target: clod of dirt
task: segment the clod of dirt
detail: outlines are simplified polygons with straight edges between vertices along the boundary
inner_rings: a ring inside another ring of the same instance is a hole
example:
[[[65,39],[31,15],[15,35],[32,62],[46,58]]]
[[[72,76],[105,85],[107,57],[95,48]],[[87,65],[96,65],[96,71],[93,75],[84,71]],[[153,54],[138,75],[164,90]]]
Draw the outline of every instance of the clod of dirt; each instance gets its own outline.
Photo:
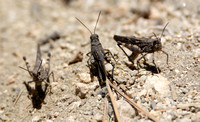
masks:
[[[76,55],[74,59],[72,59],[69,63],[69,65],[80,62],[83,60],[83,53],[79,51]]]
[[[52,33],[43,39],[40,39],[40,44],[43,45],[50,42],[51,40],[55,41],[61,38],[61,36],[58,32],[54,32]]]
[[[131,11],[132,13],[136,14],[140,17],[142,17],[146,19],[148,19],[150,15],[150,7],[145,7],[147,8],[143,7],[142,9],[140,8],[132,8]]]

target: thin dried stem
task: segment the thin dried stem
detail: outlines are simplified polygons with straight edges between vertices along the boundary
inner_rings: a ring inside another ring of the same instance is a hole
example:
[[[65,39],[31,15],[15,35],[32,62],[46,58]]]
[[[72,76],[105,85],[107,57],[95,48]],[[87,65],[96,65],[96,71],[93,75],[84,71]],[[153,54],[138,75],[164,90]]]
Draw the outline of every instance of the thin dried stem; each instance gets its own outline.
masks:
[[[113,88],[127,100],[127,102],[128,102],[132,105],[139,111],[143,113],[151,119],[156,122],[159,122],[159,120],[158,120],[152,115],[148,112],[143,109],[136,103],[132,100],[126,95],[122,92],[115,86],[109,81],[108,80],[109,85]]]
[[[25,88],[21,90],[16,99],[14,103],[15,106],[21,96],[23,92],[25,89]]]
[[[120,119],[118,111],[116,104],[116,101],[114,97],[110,87],[110,83],[109,82],[111,81],[107,80],[106,79],[106,84],[110,98],[111,98],[111,100],[114,110],[116,117],[118,122],[120,122]]]
[[[105,96],[105,100],[104,111],[103,122],[106,122],[107,118],[107,104],[108,106],[107,102],[107,98]]]

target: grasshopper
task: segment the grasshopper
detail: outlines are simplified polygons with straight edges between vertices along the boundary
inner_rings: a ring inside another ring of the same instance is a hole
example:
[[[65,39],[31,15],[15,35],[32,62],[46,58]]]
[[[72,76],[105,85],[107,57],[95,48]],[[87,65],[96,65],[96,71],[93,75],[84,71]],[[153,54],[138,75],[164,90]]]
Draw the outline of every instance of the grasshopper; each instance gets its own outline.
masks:
[[[96,34],[95,33],[96,28],[98,23],[101,12],[100,10],[96,23],[96,24],[94,28],[94,33],[91,32],[90,29],[77,18],[76,19],[89,31],[91,35],[90,34],[91,48],[91,52],[87,53],[87,56],[91,55],[90,56],[87,62],[88,66],[90,70],[90,74],[92,81],[94,76],[95,76],[99,79],[98,80],[101,87],[105,83],[107,75],[107,72],[105,66],[104,60],[105,60],[113,66],[112,71],[112,76],[113,78],[113,74],[115,66],[115,65],[108,56],[109,55],[111,55],[115,61],[114,57],[111,52],[107,49],[103,49],[102,45],[99,40],[99,36]]]
[[[41,54],[40,46],[38,43],[37,48],[37,52],[36,61],[33,70],[30,69],[30,66],[28,62],[27,61],[26,57],[24,55],[23,60],[25,61],[26,67],[27,68],[19,67],[27,71],[32,78],[32,80],[30,81],[24,82],[24,83],[29,94],[29,98],[31,97],[34,109],[35,108],[40,108],[41,106],[36,104],[42,103],[46,95],[46,91],[48,86],[50,86],[50,93],[51,91],[50,79],[49,78],[51,74],[54,82],[54,76],[53,72],[50,72],[50,61],[51,55],[52,54],[48,53],[47,63],[46,61],[46,67],[42,65],[43,61],[42,63]],[[35,82],[35,88],[31,88],[29,84],[32,82]],[[43,81],[45,83],[45,87],[43,90],[42,85]]]
[[[149,53],[153,53],[153,56],[152,61],[156,68],[158,73],[159,73],[158,69],[155,63],[154,56],[154,52],[161,51],[165,54],[166,54],[167,58],[167,66],[168,64],[168,53],[162,50],[161,38],[162,38],[164,31],[168,24],[168,22],[163,29],[163,30],[161,34],[160,38],[157,37],[155,33],[153,33],[156,38],[157,39],[143,38],[145,37],[140,38],[133,36],[129,36],[131,37],[124,36],[114,35],[114,37],[113,37],[119,47],[125,54],[128,58],[131,63],[134,64],[134,60],[138,57],[139,54],[143,55],[137,60],[137,66],[138,68],[142,66],[139,63],[139,62],[143,57],[144,61],[146,61],[145,56]],[[129,56],[121,46],[122,45],[131,51],[132,51],[132,54]],[[146,54],[143,54],[144,53]]]

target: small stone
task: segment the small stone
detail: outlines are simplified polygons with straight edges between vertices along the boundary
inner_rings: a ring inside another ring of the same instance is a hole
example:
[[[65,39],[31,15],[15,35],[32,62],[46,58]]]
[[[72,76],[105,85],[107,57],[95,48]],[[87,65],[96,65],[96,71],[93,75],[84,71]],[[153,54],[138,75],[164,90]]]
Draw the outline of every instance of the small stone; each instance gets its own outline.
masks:
[[[35,116],[34,118],[33,116],[32,122],[39,122],[37,121],[41,120],[39,116]]]
[[[68,64],[64,64],[63,67],[63,69],[65,69],[69,67],[69,65]]]
[[[147,91],[148,90],[144,89],[136,95],[139,97],[144,96],[146,96],[147,92]],[[134,89],[134,91],[135,91],[135,90]],[[134,93],[133,92],[133,94],[134,94]]]
[[[115,69],[114,74],[115,75],[119,75],[120,71],[121,70]]]
[[[76,96],[77,94],[80,98],[84,99],[82,98],[85,98],[86,94],[87,94],[89,89],[88,90],[88,85],[87,85],[83,83],[77,83],[76,86]]]
[[[147,77],[144,75],[142,76],[136,80],[138,81],[136,82],[144,82],[145,81]]]
[[[66,118],[66,122],[75,122],[75,118],[76,117],[70,116]]]
[[[65,76],[63,75],[60,77],[63,81],[65,78]]]
[[[93,82],[89,84],[80,83],[76,83],[75,87],[76,85],[76,95],[77,95],[82,99],[84,99],[89,92],[90,91],[94,91],[94,88],[95,90],[98,86],[98,82],[96,81],[97,82]]]
[[[156,102],[154,101],[152,101],[150,105],[151,109],[155,109],[156,105]]]
[[[158,74],[159,75],[148,76],[145,83],[144,87],[148,92],[152,92],[155,91],[159,93],[160,97],[166,97],[170,95],[169,83],[170,83],[166,78]]]
[[[108,64],[105,65],[107,71],[112,71],[113,67],[112,65],[108,63]]]
[[[59,114],[59,112],[55,112],[54,115],[55,118],[57,118]]]
[[[1,114],[5,111],[0,110],[0,114]]]
[[[156,111],[152,110],[151,109],[150,114],[154,116],[159,116],[161,112],[160,111]]]
[[[161,11],[160,13],[159,9],[152,7],[151,7],[150,11],[151,11],[150,13],[150,17],[149,18],[153,19],[157,19],[161,17]]]
[[[47,119],[46,122],[54,122],[51,120]]]
[[[79,73],[78,76],[80,78],[81,82],[86,83],[87,83],[87,84],[91,82],[90,74],[86,73]]]
[[[97,113],[95,114],[93,119],[99,121],[101,121],[103,117],[103,114]]]
[[[180,71],[177,69],[173,70],[175,71],[176,75],[179,74]]]
[[[67,87],[65,86],[67,85],[62,85],[61,87],[61,91],[65,91]]]
[[[132,98],[135,92],[135,90],[133,89],[126,91],[127,97],[128,95],[131,99]]]
[[[197,49],[193,50],[193,55],[194,59],[198,59],[196,60],[200,61],[200,49]]]
[[[180,50],[182,47],[182,43],[177,43],[176,49]]]
[[[62,43],[60,46],[61,49],[65,49],[74,50],[76,49],[76,46],[69,43]]]
[[[121,120],[126,120],[124,119],[128,120],[126,119],[132,119],[136,116],[136,112],[135,111],[130,104],[123,100],[118,100],[117,102],[116,100],[117,107],[119,111],[119,114],[121,118]]]

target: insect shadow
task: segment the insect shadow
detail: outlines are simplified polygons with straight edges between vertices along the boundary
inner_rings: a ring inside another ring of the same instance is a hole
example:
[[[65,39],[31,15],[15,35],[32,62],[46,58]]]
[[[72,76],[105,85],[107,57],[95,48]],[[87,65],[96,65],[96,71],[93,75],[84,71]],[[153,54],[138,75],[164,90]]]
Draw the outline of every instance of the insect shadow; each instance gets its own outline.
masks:
[[[89,67],[90,71],[91,80],[93,81],[95,75],[98,79],[99,83],[101,87],[105,86],[106,76],[107,78],[107,72],[105,66],[104,60],[112,65],[112,78],[113,76],[114,69],[115,67],[115,63],[111,61],[110,55],[115,61],[114,57],[110,51],[111,50],[105,49],[103,49],[102,45],[99,40],[99,36],[96,34],[95,33],[96,28],[101,14],[101,11],[100,11],[97,19],[96,24],[94,28],[94,33],[92,33],[89,29],[82,21],[77,18],[76,19],[89,31],[91,35],[90,34],[91,48],[91,52],[87,53],[87,56],[89,56],[89,58],[87,62],[87,66]]]
[[[134,61],[138,56],[139,54],[143,55],[138,59],[137,60],[137,70],[140,66],[141,68],[140,62],[141,58],[142,60],[143,58],[146,65],[144,68],[151,71],[155,73],[159,73],[160,71],[160,69],[156,66],[155,62],[154,57],[154,53],[158,51],[162,51],[167,57],[167,66],[168,64],[168,53],[162,50],[161,38],[162,38],[164,31],[168,24],[168,22],[163,29],[162,33],[161,34],[160,38],[157,37],[155,33],[153,33],[156,38],[156,39],[147,38],[143,37],[142,38],[133,36],[126,36],[114,35],[114,37],[113,37],[119,47],[124,53],[128,58],[129,60],[133,65],[132,67],[126,63],[127,66],[130,66],[131,69],[136,69],[134,66]],[[154,65],[154,69],[152,65],[147,65],[145,57],[145,56],[150,53],[152,53],[153,55],[152,61]],[[129,56],[122,47],[123,46],[132,51],[132,54]],[[156,70],[156,71],[153,70],[157,69]]]
[[[50,93],[51,93],[50,76],[51,74],[54,82],[54,76],[53,72],[50,72],[50,61],[51,55],[49,52],[48,55],[47,61],[44,65],[41,57],[41,55],[40,46],[38,42],[37,48],[37,52],[36,61],[33,70],[30,69],[30,66],[25,56],[23,58],[24,62],[25,60],[26,68],[20,67],[21,68],[24,70],[26,70],[32,78],[32,80],[30,81],[24,81],[24,84],[28,92],[28,98],[32,100],[32,102],[33,108],[40,109],[42,107],[42,103],[45,103],[44,100],[48,92],[47,88],[50,87]],[[33,82],[35,82],[35,86],[33,87],[29,86],[31,85],[29,84]]]

